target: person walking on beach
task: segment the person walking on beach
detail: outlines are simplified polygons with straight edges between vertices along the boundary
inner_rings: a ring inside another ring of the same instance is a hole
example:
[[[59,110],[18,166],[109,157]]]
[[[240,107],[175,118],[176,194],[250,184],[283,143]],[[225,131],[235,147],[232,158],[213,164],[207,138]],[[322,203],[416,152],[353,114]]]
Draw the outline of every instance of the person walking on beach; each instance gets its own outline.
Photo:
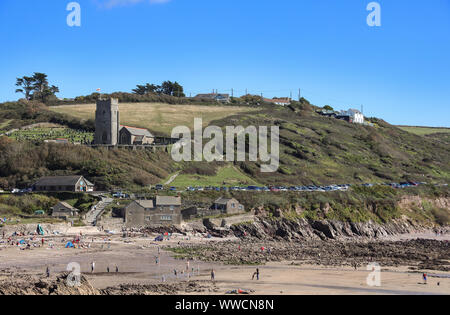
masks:
[[[427,275],[425,272],[423,275],[424,284],[426,285],[427,283]]]
[[[215,272],[213,268],[211,271],[211,281],[215,281]]]
[[[116,266],[116,273],[119,273],[119,269],[117,265]]]
[[[257,280],[259,280],[259,268],[257,268],[255,273],[253,274],[252,279],[253,281],[256,275]]]
[[[48,266],[46,268],[46,274],[47,278],[50,278],[50,270]]]
[[[94,273],[95,269],[95,261],[92,261],[91,266],[91,273]]]

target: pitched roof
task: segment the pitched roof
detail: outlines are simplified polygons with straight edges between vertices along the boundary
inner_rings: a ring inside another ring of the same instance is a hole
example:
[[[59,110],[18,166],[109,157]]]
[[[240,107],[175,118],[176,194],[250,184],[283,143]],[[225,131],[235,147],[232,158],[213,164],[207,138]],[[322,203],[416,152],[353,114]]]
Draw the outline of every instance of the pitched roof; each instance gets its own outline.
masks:
[[[126,129],[131,134],[135,136],[140,136],[153,137],[153,136],[147,129],[141,128],[132,127],[126,126],[120,126],[122,127],[121,130],[124,129]]]
[[[162,196],[157,196],[156,199],[156,206],[181,206],[181,197]]]
[[[61,205],[66,208],[72,211],[74,211],[78,212],[80,211],[76,208],[75,208],[67,203],[65,202],[60,202],[56,205]]]
[[[232,198],[221,198],[217,199],[214,203],[216,204],[225,205],[230,201],[235,199]]]
[[[142,207],[146,209],[150,209],[154,208],[154,205],[153,200],[136,200],[135,202]]]
[[[38,180],[34,185],[39,186],[69,186],[76,185],[79,180],[85,177],[77,175],[79,176],[62,176],[44,177]],[[86,180],[85,181],[87,185],[92,185],[93,187],[93,184]]]
[[[197,98],[213,98],[211,99],[220,98],[224,98],[228,99],[230,96],[229,94],[223,94],[219,93],[219,94],[214,93],[210,93],[208,94],[199,94],[194,97]]]

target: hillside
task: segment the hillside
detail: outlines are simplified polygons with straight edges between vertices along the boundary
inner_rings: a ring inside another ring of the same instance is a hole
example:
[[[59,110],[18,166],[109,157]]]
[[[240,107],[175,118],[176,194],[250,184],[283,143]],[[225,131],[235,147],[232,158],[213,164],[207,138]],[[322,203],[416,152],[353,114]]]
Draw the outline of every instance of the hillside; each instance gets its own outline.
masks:
[[[240,167],[253,178],[261,183],[316,184],[351,183],[400,181],[408,180],[434,182],[448,182],[450,178],[450,147],[445,142],[429,137],[424,137],[412,134],[399,129],[379,119],[372,119],[376,127],[352,124],[339,120],[320,116],[313,112],[307,103],[297,108],[265,108],[254,114],[243,114],[212,122],[214,124],[221,126],[241,124],[245,126],[252,125],[262,125],[267,126],[276,125],[280,126],[280,159],[281,165],[277,174],[264,174],[260,172],[258,163],[241,163]]]
[[[398,128],[408,132],[413,133],[417,135],[423,135],[444,134],[449,134],[450,132],[450,128],[427,127],[413,126],[398,126]]]
[[[187,126],[193,129],[194,118],[202,118],[205,125],[209,124],[213,120],[221,119],[228,116],[244,113],[254,112],[256,109],[249,107],[227,106],[210,105],[212,106],[198,105],[174,105],[158,103],[120,103],[120,116],[121,124],[126,125],[146,128],[157,134],[169,135],[175,126]],[[60,114],[70,115],[81,120],[95,119],[95,104],[87,104],[85,105],[70,105],[49,107],[50,110]]]
[[[145,104],[121,104],[123,123],[147,126],[152,130],[163,133],[178,125],[192,126],[194,116],[204,117],[204,128],[207,122],[220,126],[238,125],[271,126],[276,125],[280,127],[280,167],[277,173],[263,175],[258,164],[251,162],[235,163],[234,167],[228,163],[175,163],[167,152],[133,151],[121,150],[103,151],[81,146],[66,146],[32,143],[3,138],[0,144],[0,187],[26,186],[39,176],[72,173],[85,175],[97,184],[100,189],[119,187],[135,190],[151,184],[164,183],[175,174],[180,173],[172,184],[179,187],[202,185],[249,185],[253,184],[270,185],[311,185],[404,181],[409,180],[436,183],[447,183],[450,179],[450,149],[445,137],[420,136],[407,132],[378,119],[372,119],[375,127],[357,125],[317,115],[312,105],[305,100],[290,107],[267,106],[251,107]],[[56,122],[78,129],[92,129],[92,120],[83,120],[93,115],[93,105],[67,106],[50,108],[35,104],[12,103],[0,107],[0,123],[12,125],[33,123],[43,121]]]

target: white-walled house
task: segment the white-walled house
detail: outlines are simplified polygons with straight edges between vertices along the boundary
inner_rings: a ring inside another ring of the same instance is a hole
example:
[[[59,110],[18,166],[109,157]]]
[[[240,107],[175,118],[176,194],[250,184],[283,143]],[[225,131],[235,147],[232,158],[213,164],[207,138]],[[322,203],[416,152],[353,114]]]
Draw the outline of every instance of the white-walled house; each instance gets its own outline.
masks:
[[[350,118],[350,122],[360,124],[364,124],[365,120],[364,116],[359,110],[355,109],[350,109],[346,111],[341,111],[341,116],[347,116]]]

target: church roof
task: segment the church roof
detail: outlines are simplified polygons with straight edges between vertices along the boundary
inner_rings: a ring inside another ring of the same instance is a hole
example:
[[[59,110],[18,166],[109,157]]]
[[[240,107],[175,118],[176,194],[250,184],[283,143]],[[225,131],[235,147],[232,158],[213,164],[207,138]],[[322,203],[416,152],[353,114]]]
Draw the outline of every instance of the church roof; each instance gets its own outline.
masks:
[[[154,137],[147,129],[141,128],[132,127],[126,126],[121,126],[121,130],[124,129],[125,129],[132,135],[137,136]]]

